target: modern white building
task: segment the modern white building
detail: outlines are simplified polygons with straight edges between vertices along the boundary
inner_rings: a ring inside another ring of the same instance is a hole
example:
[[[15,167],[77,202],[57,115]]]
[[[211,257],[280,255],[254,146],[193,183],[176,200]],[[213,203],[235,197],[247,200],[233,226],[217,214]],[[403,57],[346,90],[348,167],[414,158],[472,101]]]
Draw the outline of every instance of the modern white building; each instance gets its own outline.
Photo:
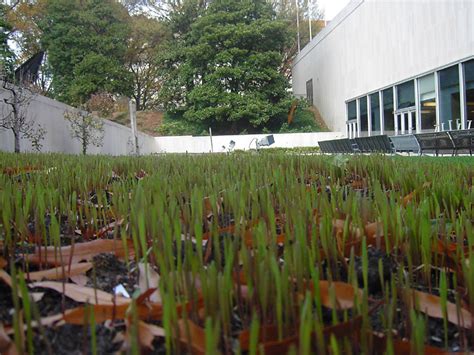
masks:
[[[454,129],[474,128],[474,0],[352,0],[296,57],[293,64],[293,93],[299,97],[305,97],[318,109],[326,123],[332,130],[346,132],[349,137],[383,134],[395,135]]]

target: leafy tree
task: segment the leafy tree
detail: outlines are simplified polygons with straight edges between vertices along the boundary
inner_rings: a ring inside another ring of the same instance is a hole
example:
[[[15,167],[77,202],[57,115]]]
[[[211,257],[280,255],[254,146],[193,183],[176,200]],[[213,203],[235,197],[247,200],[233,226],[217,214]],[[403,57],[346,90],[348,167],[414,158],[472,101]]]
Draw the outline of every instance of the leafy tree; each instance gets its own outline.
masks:
[[[175,29],[179,27],[184,29],[192,23],[201,10],[207,7],[207,5],[213,0],[119,0],[131,13],[137,13],[164,20],[169,21]]]
[[[155,108],[158,104],[158,94],[162,84],[159,72],[158,54],[161,46],[165,39],[170,37],[169,32],[162,22],[147,17],[143,15],[138,15],[130,17],[130,24],[131,30],[128,47],[126,53],[126,62],[133,79],[133,90],[132,95],[135,100],[137,109],[139,111]]]
[[[165,59],[166,71],[165,83],[161,95],[169,112],[181,112],[186,120],[193,122],[200,122],[212,127],[217,132],[261,131],[265,127],[269,128],[281,126],[289,108],[288,82],[279,71],[283,51],[288,41],[288,32],[285,23],[277,20],[271,4],[264,0],[247,1],[243,0],[214,0],[205,11],[190,27],[189,32],[183,34]]]
[[[114,112],[115,106],[115,102],[113,96],[105,92],[101,92],[96,94],[91,95],[90,99],[88,101],[88,109],[90,112],[98,114],[101,118],[110,118]]]
[[[0,4],[0,73],[3,73],[3,75],[11,76],[13,73],[14,62],[15,56],[8,43],[12,30],[12,26],[7,20],[7,12],[9,9],[6,5]]]
[[[298,51],[297,18],[299,19],[300,25],[299,33],[300,37],[300,44],[301,48],[308,44],[310,40],[309,21],[311,21],[312,27],[312,36],[314,37],[323,27],[322,19],[324,14],[317,5],[316,0],[311,1],[307,0],[268,0],[272,5],[277,15],[277,18],[286,23],[291,39],[287,44],[283,52],[282,59],[282,64],[279,70],[290,80],[292,73],[292,64],[293,58],[297,55]]]
[[[40,43],[42,32],[39,26],[39,22],[44,18],[47,0],[30,0],[28,1],[16,1],[10,8],[6,15],[13,28],[12,34],[12,38],[19,52],[19,60],[24,61],[40,51],[41,51],[41,43]]]
[[[42,43],[47,52],[52,71],[54,92],[57,98],[72,104],[80,104],[85,102],[92,94],[103,91],[120,94],[131,94],[131,84],[130,75],[125,66],[125,58],[129,28],[127,24],[128,14],[125,8],[114,0],[48,0],[46,7],[44,20],[40,24],[43,32]]]

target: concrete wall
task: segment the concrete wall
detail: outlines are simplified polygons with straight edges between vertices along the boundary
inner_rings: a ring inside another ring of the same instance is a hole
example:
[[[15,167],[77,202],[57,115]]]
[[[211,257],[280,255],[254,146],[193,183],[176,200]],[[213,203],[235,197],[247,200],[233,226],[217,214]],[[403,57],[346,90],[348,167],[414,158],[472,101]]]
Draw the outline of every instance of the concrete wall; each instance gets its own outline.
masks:
[[[80,142],[71,138],[69,122],[64,119],[64,112],[76,110],[72,107],[40,95],[34,95],[29,103],[27,111],[28,118],[33,120],[41,125],[47,132],[43,141],[42,152],[61,152],[65,153],[78,154],[82,151]],[[131,140],[132,134],[129,128],[104,119],[104,138],[102,147],[96,147],[90,146],[87,153],[94,154],[117,155],[124,155],[129,154],[132,150]],[[156,144],[154,138],[140,132],[139,137],[139,142],[141,153],[146,154],[156,152]],[[13,135],[11,131],[0,130],[0,150],[7,151],[13,151],[14,147],[14,142]],[[4,104],[3,99],[8,93],[0,88],[0,115],[4,115],[10,112],[10,108]],[[21,140],[20,146],[22,151],[32,151],[31,144],[25,140]]]
[[[470,0],[353,0],[334,20],[309,43],[295,59],[293,69],[293,90],[296,96],[306,96],[306,81],[313,78],[314,102],[331,130],[338,131],[345,131],[346,112],[345,101],[385,87],[463,59],[474,57],[474,1]]]
[[[81,143],[71,138],[69,122],[64,119],[64,113],[75,109],[67,105],[40,95],[34,95],[28,107],[28,117],[41,125],[47,132],[43,141],[42,152],[58,152],[74,154],[81,154]],[[171,137],[152,137],[139,132],[140,154],[165,153],[206,153],[211,152],[211,144],[210,137],[179,136]],[[102,147],[89,147],[88,153],[93,154],[118,155],[127,155],[131,153],[131,129],[104,119],[104,138]],[[282,147],[312,147],[317,146],[319,141],[333,139],[342,138],[344,134],[335,132],[274,134],[275,142],[271,148]],[[230,140],[236,141],[235,149],[248,150],[250,142],[256,138],[260,139],[267,135],[229,135],[227,136],[213,136],[213,142],[214,152],[224,152],[223,146],[228,147]],[[0,131],[0,151],[13,151],[14,146],[13,135],[10,131]],[[3,103],[3,97],[8,94],[0,89],[0,115],[8,113],[10,108]],[[25,140],[21,140],[21,151],[32,151],[31,144]],[[251,148],[255,148],[254,141]]]
[[[160,153],[206,153],[211,152],[211,141],[210,137],[176,136],[156,137],[157,151]],[[313,133],[273,134],[275,142],[270,148],[314,147],[318,146],[318,142],[321,141],[340,138],[344,138],[344,133],[336,132],[317,132]],[[248,150],[251,143],[251,149],[255,149],[255,138],[260,139],[266,136],[266,134],[257,134],[255,135],[232,135],[214,136],[212,139],[214,152],[221,152],[225,151],[223,145],[227,149],[231,140],[235,142],[235,150]]]

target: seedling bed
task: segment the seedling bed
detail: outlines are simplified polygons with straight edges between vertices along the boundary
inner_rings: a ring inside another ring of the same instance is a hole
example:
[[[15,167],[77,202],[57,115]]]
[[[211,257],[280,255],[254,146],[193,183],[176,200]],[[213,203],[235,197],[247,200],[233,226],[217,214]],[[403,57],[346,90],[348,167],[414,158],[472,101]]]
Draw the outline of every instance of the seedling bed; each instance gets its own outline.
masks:
[[[245,154],[192,156],[172,155],[134,158],[80,157],[57,155],[22,155],[0,154],[0,352],[42,354],[100,353],[251,354],[313,353],[356,354],[441,353],[474,351],[474,189],[474,159],[371,156],[349,157],[309,156],[267,152],[259,155]]]

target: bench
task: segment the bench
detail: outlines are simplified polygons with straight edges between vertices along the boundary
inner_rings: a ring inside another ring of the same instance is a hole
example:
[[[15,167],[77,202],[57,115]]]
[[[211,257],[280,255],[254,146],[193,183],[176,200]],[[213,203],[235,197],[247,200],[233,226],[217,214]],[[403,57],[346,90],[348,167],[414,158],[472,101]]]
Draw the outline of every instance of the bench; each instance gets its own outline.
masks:
[[[450,131],[449,134],[453,143],[454,147],[455,154],[458,154],[461,150],[469,151],[469,153],[472,157],[472,153],[474,150],[474,129],[468,129],[466,130]]]
[[[352,153],[354,152],[353,143],[354,145],[354,140],[350,139],[339,139],[335,140],[323,141],[319,142],[320,147],[322,152],[331,154],[336,153],[343,154]]]
[[[354,138],[359,148],[360,152],[365,153],[393,153],[393,148],[388,136],[384,135],[379,135],[375,136],[357,138]]]
[[[334,153],[334,148],[331,141],[320,141],[319,144],[319,146],[322,152],[325,153],[329,154],[330,153]]]
[[[447,131],[443,132],[436,132],[430,133],[414,134],[417,140],[420,147],[420,154],[430,152],[434,152],[438,156],[440,152],[449,151],[453,156],[456,150],[453,141]]]
[[[409,152],[418,153],[420,152],[420,147],[418,141],[414,135],[402,135],[398,136],[394,136],[388,138],[392,144],[394,153],[395,152],[404,152],[411,153]]]

